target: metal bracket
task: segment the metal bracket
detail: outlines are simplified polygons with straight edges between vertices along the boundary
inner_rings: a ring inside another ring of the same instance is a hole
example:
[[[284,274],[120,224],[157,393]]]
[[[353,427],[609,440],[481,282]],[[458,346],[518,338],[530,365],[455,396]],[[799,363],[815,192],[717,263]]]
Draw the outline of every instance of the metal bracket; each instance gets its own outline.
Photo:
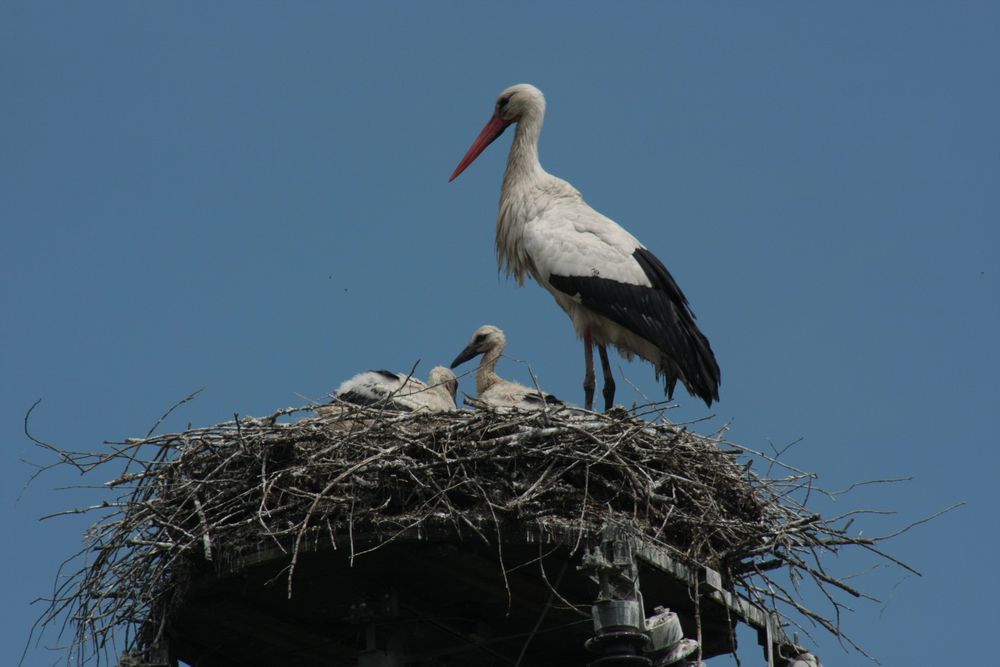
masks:
[[[669,665],[693,665],[686,660],[700,648],[696,641],[684,638],[678,615],[662,607],[655,607],[653,616],[646,618],[639,580],[635,538],[622,526],[608,525],[604,527],[600,546],[584,552],[580,569],[591,570],[599,586],[598,597],[592,607],[595,635],[584,644],[586,649],[601,656],[589,663],[589,667],[665,667]]]

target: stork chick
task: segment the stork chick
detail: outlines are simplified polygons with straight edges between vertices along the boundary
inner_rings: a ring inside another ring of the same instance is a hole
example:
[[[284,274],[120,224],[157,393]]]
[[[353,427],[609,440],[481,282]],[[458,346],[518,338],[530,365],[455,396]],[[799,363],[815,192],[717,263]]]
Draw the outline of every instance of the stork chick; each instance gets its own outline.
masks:
[[[439,412],[455,410],[458,383],[456,375],[449,369],[439,365],[430,371],[427,384],[413,377],[385,370],[373,370],[360,373],[340,385],[335,394],[337,400],[362,405],[375,405],[384,404],[386,408],[401,411],[416,411]]]
[[[493,407],[514,407],[531,410],[541,410],[547,405],[563,405],[561,401],[551,394],[501,378],[496,372],[496,366],[505,349],[506,339],[501,329],[491,325],[485,325],[476,330],[470,342],[451,364],[452,369],[479,355],[483,355],[476,374],[477,394],[480,402]]]

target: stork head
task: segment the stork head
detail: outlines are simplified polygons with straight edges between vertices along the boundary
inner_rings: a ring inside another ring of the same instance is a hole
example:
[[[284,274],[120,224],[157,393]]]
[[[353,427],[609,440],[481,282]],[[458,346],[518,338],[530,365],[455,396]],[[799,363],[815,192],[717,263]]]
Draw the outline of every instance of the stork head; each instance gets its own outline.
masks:
[[[451,370],[442,366],[438,366],[431,369],[428,379],[429,386],[443,386],[449,393],[454,402],[457,394],[458,381],[455,373]]]
[[[466,347],[455,359],[451,365],[451,369],[479,355],[498,349],[502,351],[505,345],[506,340],[502,331],[497,327],[490,325],[485,325],[476,330],[470,342]]]
[[[541,91],[531,84],[522,83],[507,88],[498,96],[493,115],[450,177],[449,182],[458,177],[483,151],[491,143],[502,134],[508,126],[529,115],[544,115],[545,99]]]

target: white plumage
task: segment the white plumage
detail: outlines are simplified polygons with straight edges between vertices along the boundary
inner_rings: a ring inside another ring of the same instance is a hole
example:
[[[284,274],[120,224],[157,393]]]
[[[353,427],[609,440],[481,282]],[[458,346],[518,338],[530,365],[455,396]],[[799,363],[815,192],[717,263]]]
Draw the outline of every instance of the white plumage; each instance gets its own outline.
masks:
[[[563,406],[562,401],[544,391],[501,378],[496,372],[496,366],[505,349],[506,339],[501,329],[491,325],[485,325],[477,329],[466,348],[455,359],[451,365],[452,369],[478,355],[483,355],[476,375],[477,397],[480,402],[492,407],[514,407],[531,410],[540,410],[548,406]]]
[[[360,373],[342,383],[335,393],[336,398],[340,401],[364,405],[382,405],[389,409],[404,411],[417,411],[442,412],[456,409],[455,399],[458,383],[457,378],[451,370],[439,365],[430,371],[427,384],[413,377],[385,370],[372,370]]]
[[[587,409],[592,408],[595,380],[592,348],[597,345],[604,375],[605,410],[612,406],[615,388],[606,349],[611,344],[627,359],[637,355],[653,363],[658,378],[664,377],[666,393],[671,397],[677,380],[709,405],[719,398],[720,371],[708,341],[696,325],[687,300],[663,264],[634,237],[610,219],[587,206],[579,192],[567,182],[543,171],[538,158],[538,141],[544,117],[545,100],[540,90],[528,84],[518,84],[503,91],[496,102],[495,113],[451,176],[452,181],[509,125],[518,123],[502,185],[496,235],[499,266],[521,284],[528,275],[548,290],[573,321],[577,336],[584,340],[586,371],[584,385]]]
[[[823,667],[818,658],[818,657],[811,653],[807,652],[790,659],[788,663],[788,667]]]

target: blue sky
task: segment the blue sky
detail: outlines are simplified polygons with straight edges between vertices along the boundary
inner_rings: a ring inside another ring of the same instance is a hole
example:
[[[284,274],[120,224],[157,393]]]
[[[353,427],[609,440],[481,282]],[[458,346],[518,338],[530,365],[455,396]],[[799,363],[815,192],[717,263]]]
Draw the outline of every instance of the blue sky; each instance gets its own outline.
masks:
[[[975,637],[991,636],[997,626],[996,521],[1000,480],[995,421],[1000,400],[1000,269],[1000,7],[993,2],[689,3],[515,3],[109,3],[6,2],[0,5],[0,308],[0,431],[4,448],[2,664],[14,664],[59,564],[79,547],[86,519],[39,523],[36,517],[92,499],[65,470],[44,476],[18,497],[31,470],[20,459],[45,460],[22,435],[23,414],[36,399],[35,434],[67,448],[99,448],[103,440],[144,434],[167,407],[197,388],[206,390],[163,425],[174,430],[319,399],[349,375],[368,368],[421,369],[451,361],[480,323],[502,326],[510,341],[501,372],[525,381],[529,363],[546,390],[582,402],[582,352],[567,318],[534,283],[520,289],[497,273],[492,243],[508,132],[452,185],[446,179],[489,116],[497,92],[514,82],[534,82],[549,99],[540,155],[547,170],[572,182],[594,207],[625,226],[667,264],[689,298],[722,366],[721,403],[710,411],[681,393],[676,420],[713,416],[701,430],[732,422],[731,438],[755,449],[801,441],[785,455],[830,489],[873,478],[914,477],[908,484],[865,488],[821,510],[880,508],[899,512],[859,522],[866,534],[889,530],[963,500],[967,505],[886,545],[925,576],[881,567],[854,581],[884,604],[859,603],[844,627],[884,664],[925,664],[944,655],[958,664],[978,658]],[[662,395],[647,364],[621,364],[618,401],[628,403]],[[829,666],[867,664],[818,633],[818,651]],[[26,666],[51,664],[58,638],[48,635],[27,653]],[[866,559],[846,555],[826,565],[839,574],[866,569]],[[759,664],[759,651],[744,637],[743,664]]]

